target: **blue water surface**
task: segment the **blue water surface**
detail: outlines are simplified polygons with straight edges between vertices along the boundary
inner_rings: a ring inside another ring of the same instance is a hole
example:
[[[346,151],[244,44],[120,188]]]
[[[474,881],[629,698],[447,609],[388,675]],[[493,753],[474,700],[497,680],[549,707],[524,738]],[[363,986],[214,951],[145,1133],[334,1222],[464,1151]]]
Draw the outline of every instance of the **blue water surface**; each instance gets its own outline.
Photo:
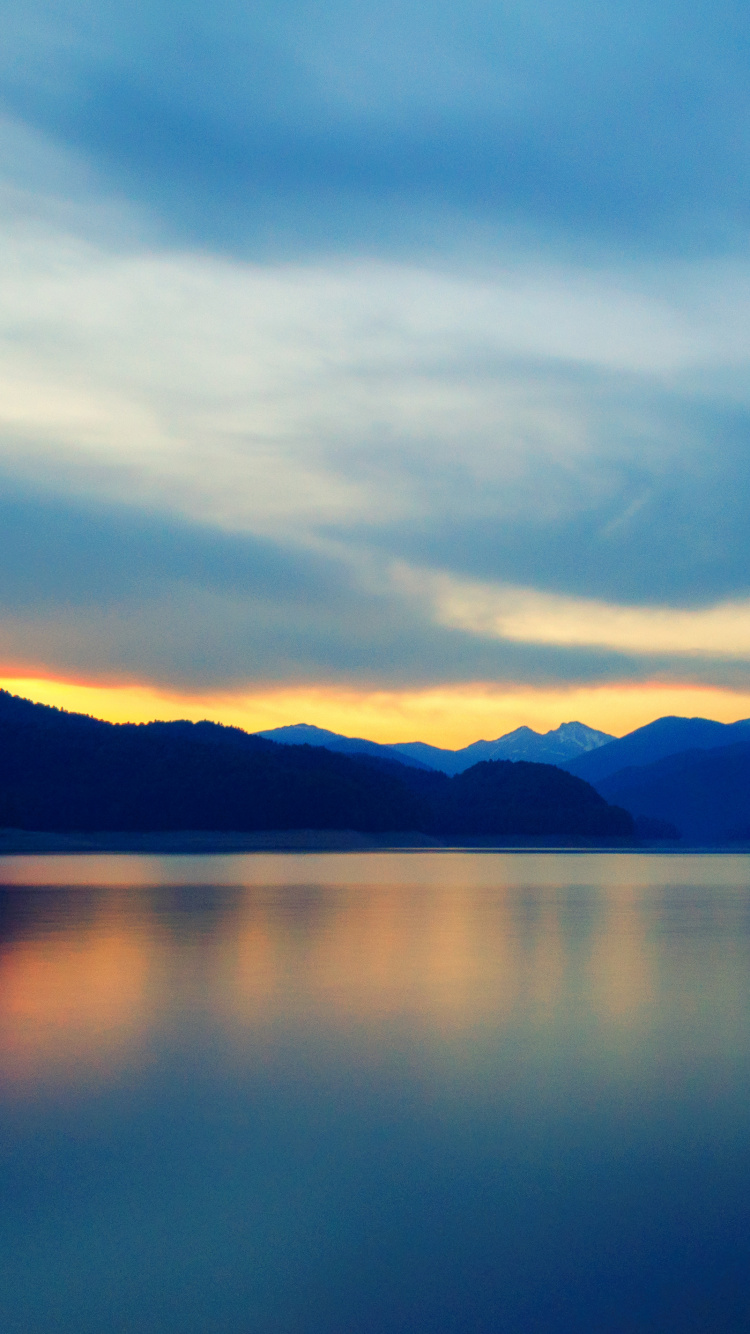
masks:
[[[43,857],[0,860],[0,1329],[6,1334],[549,1334],[684,1334],[750,1330],[750,858],[718,855],[396,853],[195,857]]]

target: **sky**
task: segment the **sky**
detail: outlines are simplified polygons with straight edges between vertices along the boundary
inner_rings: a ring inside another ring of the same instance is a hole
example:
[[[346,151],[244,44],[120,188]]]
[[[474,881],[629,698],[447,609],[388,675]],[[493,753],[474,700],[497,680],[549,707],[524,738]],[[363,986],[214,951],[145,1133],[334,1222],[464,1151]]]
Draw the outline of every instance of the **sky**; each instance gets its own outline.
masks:
[[[348,4],[290,0],[283,4],[30,0],[0,13],[0,685],[25,696],[115,720],[206,716],[254,730],[303,721],[374,739],[458,746],[526,724],[545,730],[573,717],[618,735],[667,712],[733,719],[750,715],[750,77],[750,16],[738,3],[547,0]]]

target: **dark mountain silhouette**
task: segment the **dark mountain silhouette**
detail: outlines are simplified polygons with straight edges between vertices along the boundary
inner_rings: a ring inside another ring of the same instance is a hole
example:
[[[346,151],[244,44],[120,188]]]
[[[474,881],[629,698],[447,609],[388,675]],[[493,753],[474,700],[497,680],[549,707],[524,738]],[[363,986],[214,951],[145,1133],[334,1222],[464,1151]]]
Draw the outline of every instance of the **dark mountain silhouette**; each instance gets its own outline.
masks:
[[[651,764],[668,756],[695,749],[708,749],[728,745],[745,737],[750,738],[750,720],[727,724],[700,718],[685,718],[668,716],[656,720],[624,736],[576,758],[559,762],[561,767],[599,787],[602,780],[627,767]]]
[[[25,701],[0,690],[0,825],[24,830],[69,831],[118,831],[348,829],[369,832],[415,831],[441,837],[549,835],[563,837],[620,838],[632,835],[633,821],[626,812],[611,808],[587,783],[551,766],[507,762],[484,762],[456,778],[408,766],[391,757],[337,754],[320,747],[282,745],[219,724],[186,722],[115,725]]]
[[[623,806],[635,816],[667,821],[676,826],[684,838],[692,842],[723,842],[738,839],[750,841],[750,736],[732,745],[709,749],[694,749],[670,755],[651,764],[623,769],[597,782],[597,790],[609,800]]]
[[[304,747],[286,748],[218,724],[181,722],[140,725],[114,725],[17,700],[2,693],[0,697],[0,824],[24,829],[142,831],[193,829],[250,830],[277,828],[350,828],[371,831],[418,828],[424,820],[420,798],[394,775],[326,751]],[[393,764],[392,769],[404,774],[407,768]]]
[[[596,837],[629,836],[633,831],[633,823],[625,812],[605,803],[591,786],[553,766],[522,761],[481,761],[453,778],[445,777],[433,790],[432,804],[436,819],[430,832],[459,837],[490,835],[501,836],[535,836],[544,835]]]

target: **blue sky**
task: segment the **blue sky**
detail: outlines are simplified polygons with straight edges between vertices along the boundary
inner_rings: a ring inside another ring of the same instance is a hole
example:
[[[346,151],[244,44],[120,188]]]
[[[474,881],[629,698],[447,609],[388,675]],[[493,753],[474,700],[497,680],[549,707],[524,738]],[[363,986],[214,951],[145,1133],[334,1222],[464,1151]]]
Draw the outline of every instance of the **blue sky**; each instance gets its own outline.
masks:
[[[747,9],[733,4],[382,4],[371,6],[30,3],[0,15],[0,387],[0,507],[4,538],[0,649],[3,679],[134,684],[164,692],[233,696],[293,688],[330,691],[313,721],[335,723],[335,692],[538,691],[674,688],[724,692],[723,716],[750,712],[750,564],[748,560],[750,308]]]

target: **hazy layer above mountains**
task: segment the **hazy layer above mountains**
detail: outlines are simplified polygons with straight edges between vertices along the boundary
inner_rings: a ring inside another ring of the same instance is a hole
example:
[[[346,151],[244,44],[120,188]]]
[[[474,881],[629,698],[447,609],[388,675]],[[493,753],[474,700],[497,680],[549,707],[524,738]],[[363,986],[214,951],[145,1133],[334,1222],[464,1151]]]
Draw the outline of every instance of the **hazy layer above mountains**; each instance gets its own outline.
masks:
[[[451,775],[458,774],[484,760],[521,760],[567,767],[569,762],[613,740],[609,734],[590,728],[579,722],[568,722],[544,735],[524,726],[494,740],[480,740],[456,751],[435,747],[419,741],[384,745],[360,738],[349,738],[305,723],[269,730],[256,734],[278,743],[294,745],[307,744],[349,754],[364,753],[399,759],[403,762],[420,768],[426,767]]]

